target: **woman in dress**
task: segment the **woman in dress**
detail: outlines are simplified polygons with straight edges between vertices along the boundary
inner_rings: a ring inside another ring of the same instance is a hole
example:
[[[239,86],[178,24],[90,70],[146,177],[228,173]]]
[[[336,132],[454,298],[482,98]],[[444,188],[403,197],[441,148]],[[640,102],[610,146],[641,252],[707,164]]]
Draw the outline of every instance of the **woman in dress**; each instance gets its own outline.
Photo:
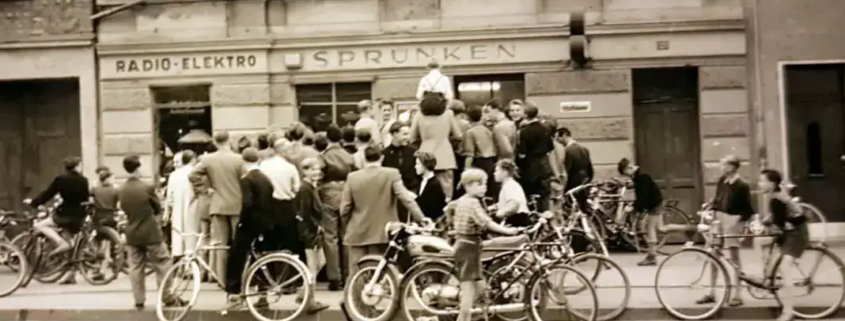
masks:
[[[421,104],[419,113],[414,116],[411,127],[411,140],[420,143],[419,151],[434,154],[436,162],[435,174],[445,193],[447,203],[452,199],[454,187],[454,171],[457,167],[456,160],[451,141],[453,140],[460,141],[463,137],[457,121],[452,111],[446,109],[446,103],[442,104]]]

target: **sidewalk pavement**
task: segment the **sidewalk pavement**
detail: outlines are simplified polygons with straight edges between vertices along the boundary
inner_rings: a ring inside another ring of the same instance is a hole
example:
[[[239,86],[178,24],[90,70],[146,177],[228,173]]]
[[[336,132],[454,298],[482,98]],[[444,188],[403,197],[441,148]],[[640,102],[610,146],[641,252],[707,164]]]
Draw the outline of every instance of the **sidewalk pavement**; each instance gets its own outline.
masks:
[[[72,286],[46,285],[33,281],[28,288],[20,289],[9,297],[0,298],[0,320],[55,321],[155,321],[155,301],[156,295],[153,277],[148,278],[147,306],[144,311],[139,312],[134,309],[128,278],[123,276],[111,284],[97,287],[89,285],[80,279],[80,283]],[[627,311],[621,316],[620,320],[675,320],[661,309],[654,286],[657,267],[642,267],[635,265],[643,256],[642,254],[618,253],[611,256],[625,271],[632,287]],[[676,285],[664,295],[674,306],[695,308],[694,300],[707,293],[700,289],[694,294],[688,286],[700,273],[702,264],[694,259],[688,259],[669,264],[664,267],[669,273],[661,277],[661,284]],[[218,312],[226,305],[226,295],[214,285],[205,284],[195,307],[185,320],[196,321],[249,320],[253,317],[246,311],[231,312],[224,316]],[[777,317],[779,310],[776,300],[755,300],[744,289],[741,294],[745,302],[744,306],[737,308],[726,308],[718,318],[722,320],[770,320]],[[602,309],[617,307],[625,294],[620,275],[604,271],[595,283]],[[340,321],[346,319],[339,307],[342,292],[328,292],[322,284],[314,295],[317,300],[329,304],[330,308],[315,316],[301,317],[302,320],[323,320]],[[762,260],[759,253],[752,250],[743,250],[742,255],[747,272],[753,275],[758,271],[762,271]],[[840,278],[828,280],[838,286],[821,287],[811,296],[816,301],[837,296],[842,291],[841,286],[845,281]],[[561,309],[549,308],[545,320],[566,320]],[[827,302],[806,302],[797,297],[796,307],[830,304]],[[845,255],[845,246],[837,246],[832,249],[839,256]],[[833,266],[821,266],[822,271],[833,271]],[[845,318],[845,312],[840,312],[834,317]],[[831,272],[824,276],[834,276]],[[579,297],[572,298],[577,303]],[[404,319],[398,315],[397,320]]]

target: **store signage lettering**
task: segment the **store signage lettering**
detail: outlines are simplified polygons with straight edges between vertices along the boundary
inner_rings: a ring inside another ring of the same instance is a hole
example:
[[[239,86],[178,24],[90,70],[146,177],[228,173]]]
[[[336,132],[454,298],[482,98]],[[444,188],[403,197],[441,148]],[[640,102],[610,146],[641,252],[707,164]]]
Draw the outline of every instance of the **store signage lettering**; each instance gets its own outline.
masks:
[[[433,58],[442,63],[459,63],[471,61],[484,61],[493,59],[498,60],[516,58],[517,53],[515,44],[476,44],[470,45],[438,46],[434,47],[420,46],[389,48],[380,48],[357,50],[322,50],[313,52],[311,56],[316,66],[323,67],[336,66],[340,67],[363,64],[370,65],[376,67],[382,65],[424,65]]]
[[[255,67],[258,62],[256,55],[211,55],[209,56],[171,57],[132,59],[124,59],[116,60],[114,66],[116,73],[155,72],[167,72],[173,70],[187,71],[194,70],[214,70],[243,69]]]

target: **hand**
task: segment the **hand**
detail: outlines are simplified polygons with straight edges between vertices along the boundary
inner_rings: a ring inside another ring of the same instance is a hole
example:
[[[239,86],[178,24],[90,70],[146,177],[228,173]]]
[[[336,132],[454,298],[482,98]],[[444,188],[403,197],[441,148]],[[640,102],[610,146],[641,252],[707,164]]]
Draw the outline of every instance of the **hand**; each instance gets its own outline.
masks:
[[[630,213],[634,211],[634,207],[632,205],[629,205],[625,206],[624,210],[626,213]]]
[[[519,234],[522,230],[522,229],[514,227],[505,227],[506,233],[507,231],[506,235],[509,235],[514,236]]]
[[[27,205],[31,205],[32,201],[32,199],[28,198],[23,200],[23,204]]]
[[[432,219],[427,217],[423,217],[422,222],[423,226],[428,227],[433,227],[435,224]]]

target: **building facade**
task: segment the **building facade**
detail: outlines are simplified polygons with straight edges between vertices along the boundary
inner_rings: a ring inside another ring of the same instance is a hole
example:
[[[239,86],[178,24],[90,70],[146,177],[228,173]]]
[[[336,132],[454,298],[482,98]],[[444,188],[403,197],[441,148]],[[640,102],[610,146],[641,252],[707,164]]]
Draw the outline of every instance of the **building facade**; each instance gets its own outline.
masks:
[[[845,191],[845,110],[845,44],[830,39],[842,39],[845,22],[835,13],[845,11],[845,2],[832,0],[795,1],[776,0],[772,1],[748,1],[749,30],[749,61],[751,97],[756,125],[755,146],[762,165],[782,170],[788,180],[797,185],[796,193],[822,210],[829,221],[827,232],[829,237],[845,237],[845,201],[841,196]]]
[[[0,96],[0,165],[3,169],[0,174],[0,209],[17,209],[24,198],[33,197],[47,187],[55,176],[63,171],[61,164],[62,159],[70,155],[82,156],[83,160],[83,171],[92,176],[97,165],[98,151],[97,84],[93,43],[94,35],[90,18],[93,5],[92,0],[24,1],[0,1]]]
[[[102,19],[98,29],[102,139],[101,161],[115,168],[126,153],[141,154],[147,161],[146,175],[155,176],[162,156],[171,152],[179,137],[193,130],[228,130],[238,135],[248,135],[296,121],[314,122],[321,118],[343,124],[343,115],[362,99],[393,99],[401,109],[413,106],[417,84],[430,57],[438,60],[452,79],[458,97],[471,105],[491,99],[528,99],[573,130],[575,137],[590,148],[601,177],[614,175],[616,163],[623,157],[633,158],[646,167],[689,212],[697,208],[702,199],[711,195],[718,172],[717,159],[732,153],[747,161],[752,161],[746,61],[745,11],[741,0],[411,0],[187,1],[168,3],[151,0],[144,4]],[[576,69],[570,61],[569,20],[574,12],[585,12],[589,62],[586,69]],[[568,108],[573,103],[587,108]]]

